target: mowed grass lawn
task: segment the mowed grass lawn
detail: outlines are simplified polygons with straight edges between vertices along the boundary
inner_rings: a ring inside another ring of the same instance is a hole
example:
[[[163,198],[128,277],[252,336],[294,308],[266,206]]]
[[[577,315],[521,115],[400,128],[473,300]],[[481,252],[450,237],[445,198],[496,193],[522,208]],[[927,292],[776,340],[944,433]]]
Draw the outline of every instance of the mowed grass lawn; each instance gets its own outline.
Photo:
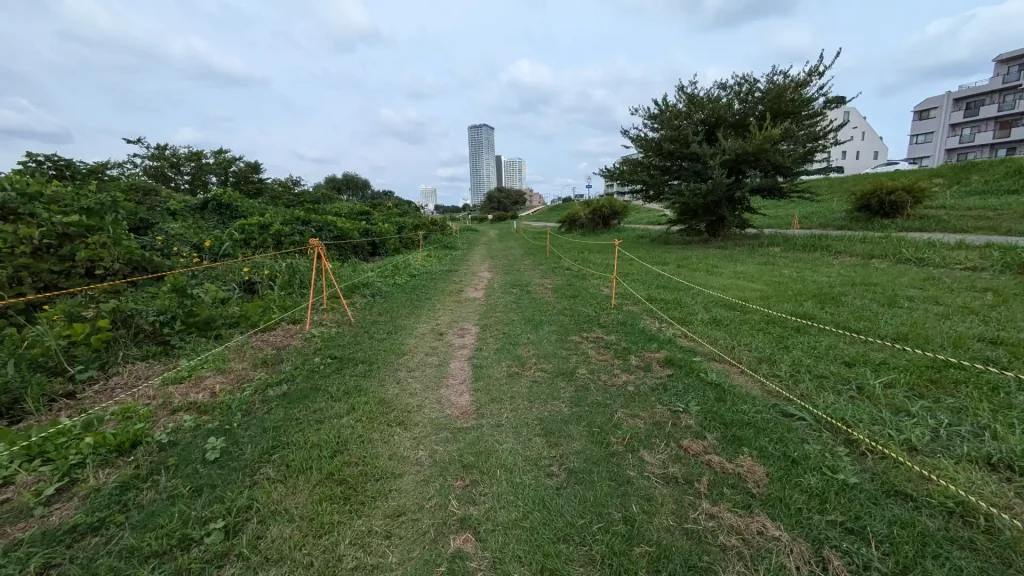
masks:
[[[853,175],[842,177],[816,179],[807,184],[813,198],[782,201],[760,201],[754,205],[765,214],[752,219],[754,225],[761,228],[790,228],[793,213],[798,213],[801,228],[885,231],[925,231],[997,235],[1024,236],[1024,158],[1011,158],[1001,160],[966,162],[931,168],[884,174]],[[867,219],[849,212],[851,196],[858,190],[881,180],[906,180],[924,182],[936,191],[910,218],[893,220]]]
[[[623,223],[629,225],[655,225],[667,223],[667,217],[662,210],[641,206],[634,204],[630,204],[629,212]],[[527,222],[557,222],[567,211],[573,203],[567,202],[551,205],[533,214],[521,218]]]
[[[621,285],[613,311],[610,282],[545,254],[542,231],[530,242],[504,224],[462,230],[467,251],[425,261],[428,269],[374,298],[356,300],[357,327],[330,320],[270,361],[276,371],[200,414],[193,428],[176,431],[166,444],[142,451],[121,473],[81,495],[76,515],[3,544],[0,571],[12,573],[533,574],[1013,574],[1024,564],[1021,532],[884,456],[874,453],[719,361],[654,315]],[[689,289],[620,256],[621,278],[656,306],[732,358],[1019,519],[1024,516],[1020,382],[789,323]],[[703,245],[652,232],[617,230],[628,252],[709,289],[826,324],[1020,372],[1024,319],[1023,258],[1018,251],[990,248],[822,238],[750,238]],[[556,250],[589,268],[611,273],[612,248],[557,240]],[[226,438],[219,459],[206,461],[204,444],[210,435]],[[469,404],[452,393],[452,380],[469,383]]]

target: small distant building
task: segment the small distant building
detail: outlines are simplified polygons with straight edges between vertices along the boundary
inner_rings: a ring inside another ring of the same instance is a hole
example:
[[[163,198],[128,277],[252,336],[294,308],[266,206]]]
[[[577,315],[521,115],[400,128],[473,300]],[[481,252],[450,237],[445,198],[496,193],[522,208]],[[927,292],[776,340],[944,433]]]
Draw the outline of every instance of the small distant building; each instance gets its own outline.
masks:
[[[888,160],[889,149],[881,137],[870,125],[867,120],[855,107],[846,106],[829,112],[829,119],[836,123],[846,122],[846,125],[837,136],[841,143],[831,150],[828,158],[815,166],[819,167],[829,165],[843,169],[838,174],[847,175],[860,173]]]
[[[546,203],[542,195],[536,192],[531,188],[526,188],[526,194],[527,206],[531,207],[544,206]]]
[[[637,192],[631,188],[608,180],[604,180],[604,194],[614,194],[616,198],[627,200],[633,200],[638,198]],[[638,157],[640,153],[634,153],[621,157],[615,164],[624,159]]]

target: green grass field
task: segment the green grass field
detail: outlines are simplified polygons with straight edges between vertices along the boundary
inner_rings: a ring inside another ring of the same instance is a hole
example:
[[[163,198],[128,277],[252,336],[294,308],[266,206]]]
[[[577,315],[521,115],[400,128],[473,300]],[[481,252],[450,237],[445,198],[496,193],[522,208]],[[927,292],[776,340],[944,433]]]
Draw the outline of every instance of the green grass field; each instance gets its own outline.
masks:
[[[504,223],[462,229],[463,249],[426,258],[422,269],[366,299],[353,295],[357,326],[346,326],[337,313],[288,347],[260,357],[252,381],[193,410],[191,423],[77,486],[66,486],[40,504],[7,504],[0,573],[551,574],[1012,574],[1024,564],[1024,532],[857,441],[727,364],[668,324],[620,284],[612,310],[610,280],[545,255],[542,231],[525,240]],[[620,254],[619,276],[656,308],[749,369],[1018,519],[1024,518],[1024,405],[1020,401],[1022,382],[793,323],[680,285]],[[585,240],[623,239],[622,249],[674,275],[726,295],[823,324],[1021,373],[1024,344],[1024,252],[1018,248],[931,244],[895,238],[748,237],[709,244],[655,231],[620,230]],[[611,273],[612,247],[553,239],[556,250],[589,269]],[[224,438],[218,459],[207,460],[209,437]],[[38,527],[12,534],[12,524],[29,521]]]
[[[808,184],[808,190],[816,196],[812,199],[799,199],[783,201],[761,201],[754,205],[765,214],[752,220],[759,228],[790,228],[793,212],[798,213],[801,227],[843,230],[900,231],[924,231],[1024,236],[1024,159],[1011,158],[1006,160],[967,162],[926,169],[884,174],[854,175],[844,177],[816,179]],[[933,197],[919,208],[911,218],[896,220],[871,220],[849,213],[850,197],[856,190],[880,179],[899,179],[923,181],[934,186],[936,191]]]
[[[663,211],[630,203],[630,210],[623,223],[629,225],[656,225],[666,223],[667,219]],[[566,212],[573,203],[558,203],[550,206],[534,214],[522,217],[525,222],[557,222]]]

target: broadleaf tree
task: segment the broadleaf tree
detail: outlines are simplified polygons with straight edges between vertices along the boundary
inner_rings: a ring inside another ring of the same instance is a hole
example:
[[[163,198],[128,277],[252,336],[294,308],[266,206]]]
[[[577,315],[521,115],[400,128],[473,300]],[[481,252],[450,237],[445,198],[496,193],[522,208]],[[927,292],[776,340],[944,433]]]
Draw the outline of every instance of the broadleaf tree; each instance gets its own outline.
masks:
[[[481,212],[486,214],[499,213],[515,213],[526,204],[526,193],[522,190],[499,186],[487,192],[480,208]]]
[[[829,60],[823,53],[800,68],[775,66],[759,77],[751,73],[737,74],[702,87],[696,78],[678,83],[673,94],[653,99],[650,105],[631,107],[630,112],[640,122],[620,131],[636,153],[598,171],[601,178],[634,189],[646,202],[659,202],[671,210],[670,222],[687,231],[719,237],[731,231],[751,227],[747,215],[758,214],[752,198],[783,199],[802,192],[801,177],[828,174],[834,169],[822,163],[840,142],[839,133],[846,123],[830,120],[829,113],[847,104],[847,98],[833,94],[831,72],[839,56],[839,51]]]

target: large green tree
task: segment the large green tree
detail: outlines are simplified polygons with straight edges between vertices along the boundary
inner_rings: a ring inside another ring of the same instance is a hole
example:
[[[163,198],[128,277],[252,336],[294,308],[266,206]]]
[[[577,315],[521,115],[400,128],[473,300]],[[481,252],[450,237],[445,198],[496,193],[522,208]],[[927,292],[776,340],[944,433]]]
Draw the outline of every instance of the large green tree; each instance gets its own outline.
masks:
[[[507,213],[517,212],[519,208],[523,207],[526,203],[526,195],[524,191],[500,186],[493,189],[486,194],[480,208],[482,213],[489,214],[498,212]]]
[[[719,237],[731,230],[751,227],[747,215],[758,213],[752,202],[752,198],[784,199],[800,192],[801,177],[829,173],[832,168],[819,164],[839,142],[838,135],[845,123],[831,121],[828,113],[845,105],[848,99],[833,94],[831,72],[840,52],[827,60],[823,51],[816,60],[800,68],[775,66],[761,77],[750,73],[736,74],[703,87],[695,78],[677,85],[674,94],[652,100],[651,105],[631,107],[630,112],[640,122],[620,132],[637,153],[599,171],[603,179],[634,188],[646,202],[660,202],[673,211],[670,221],[686,230]]]
[[[368,179],[356,173],[346,171],[340,176],[333,174],[327,176],[313,187],[314,192],[324,192],[329,193],[338,199],[365,202],[371,200],[374,190],[372,185]]]

